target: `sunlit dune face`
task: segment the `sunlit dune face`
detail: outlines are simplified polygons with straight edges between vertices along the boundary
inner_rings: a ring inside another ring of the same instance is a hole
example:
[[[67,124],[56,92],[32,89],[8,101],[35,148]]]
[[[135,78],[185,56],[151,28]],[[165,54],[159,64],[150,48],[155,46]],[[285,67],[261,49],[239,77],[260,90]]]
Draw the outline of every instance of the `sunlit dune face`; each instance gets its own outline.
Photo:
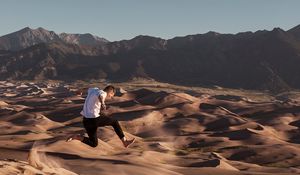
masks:
[[[292,175],[299,175],[300,169],[300,160],[299,133],[295,132],[300,128],[300,92],[294,91],[275,96],[261,91],[251,91],[240,89],[210,88],[178,86],[145,80],[136,82],[127,82],[115,84],[122,89],[109,88],[103,89],[100,100],[108,100],[101,109],[102,114],[120,121],[120,126],[124,129],[127,139],[138,139],[129,149],[124,148],[112,126],[97,128],[98,146],[95,148],[78,141],[65,142],[65,139],[74,134],[87,134],[81,123],[83,116],[79,114],[83,107],[87,93],[86,87],[94,86],[90,81],[86,82],[71,83],[46,81],[42,82],[18,82],[0,81],[0,140],[1,146],[0,175],[21,174],[61,174],[65,175],[92,174],[98,172],[109,175],[122,174],[165,174],[169,175],[178,174],[198,175],[203,174],[237,175],[254,173],[269,175],[281,174]],[[76,96],[73,92],[84,92],[84,96]],[[91,168],[91,161],[97,161]],[[137,160],[139,164],[131,164]],[[103,83],[98,85],[103,88]],[[24,152],[23,148],[29,149]]]

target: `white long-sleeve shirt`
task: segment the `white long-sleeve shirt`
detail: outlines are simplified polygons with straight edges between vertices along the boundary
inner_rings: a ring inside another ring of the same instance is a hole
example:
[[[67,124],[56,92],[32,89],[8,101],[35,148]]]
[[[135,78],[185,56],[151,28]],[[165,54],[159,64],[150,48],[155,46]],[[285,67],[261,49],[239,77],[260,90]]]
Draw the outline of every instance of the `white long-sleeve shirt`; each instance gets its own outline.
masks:
[[[105,97],[106,99],[107,94],[105,91],[101,90],[98,88],[89,88],[88,90],[88,94],[85,100],[84,107],[83,105],[83,110],[81,111],[81,115],[82,115],[86,118],[96,118],[100,116],[101,105],[101,101],[99,100],[99,96],[101,96],[104,103]]]

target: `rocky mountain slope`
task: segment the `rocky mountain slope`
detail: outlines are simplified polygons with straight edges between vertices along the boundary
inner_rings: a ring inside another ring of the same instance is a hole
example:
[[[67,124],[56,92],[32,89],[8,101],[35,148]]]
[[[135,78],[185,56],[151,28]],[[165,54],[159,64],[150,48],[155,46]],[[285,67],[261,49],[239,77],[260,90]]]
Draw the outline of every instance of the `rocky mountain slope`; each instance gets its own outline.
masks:
[[[300,45],[300,26],[295,27],[287,31],[275,27],[272,31],[245,32],[236,34],[220,34],[215,32],[177,37],[167,40],[149,36],[138,36],[132,39],[113,42],[109,42],[103,39],[98,39],[99,43],[95,41],[94,44],[78,44],[78,42],[85,43],[87,39],[74,39],[78,35],[69,35],[63,34],[59,36],[50,32],[39,35],[41,43],[16,51],[12,49],[0,52],[0,79],[48,79],[71,80],[109,79],[115,81],[123,81],[138,77],[158,80],[164,82],[194,86],[210,86],[214,85],[235,88],[258,89],[267,89],[273,92],[278,92],[292,88],[300,88]],[[28,41],[24,46],[32,44]],[[90,34],[87,38],[93,38]],[[17,48],[22,46],[13,46]]]
[[[83,45],[87,45],[92,46],[99,45],[108,42],[106,39],[91,35],[92,34],[69,34],[65,33],[57,34],[55,32],[46,30],[46,29],[40,27],[36,29],[32,29],[28,27],[25,28],[20,30],[0,37],[0,49],[3,50],[11,50],[16,51],[21,50],[34,45],[42,43],[48,43],[55,42],[59,41],[71,44]]]

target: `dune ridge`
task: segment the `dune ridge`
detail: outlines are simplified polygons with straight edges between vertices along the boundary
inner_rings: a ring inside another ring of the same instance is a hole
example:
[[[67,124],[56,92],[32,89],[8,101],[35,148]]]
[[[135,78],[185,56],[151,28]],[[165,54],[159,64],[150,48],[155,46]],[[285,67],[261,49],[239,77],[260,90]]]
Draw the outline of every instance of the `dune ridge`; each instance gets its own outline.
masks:
[[[84,101],[84,96],[78,96],[78,84],[58,82],[12,82],[0,81],[1,98],[0,105],[0,173],[5,175],[18,174],[36,175],[41,174],[65,174],[76,175],[103,174],[107,175],[120,174],[130,174],[187,175],[219,175],[240,175],[259,174],[268,175],[272,174],[293,175],[300,174],[300,141],[299,137],[300,106],[297,95],[289,96],[289,100],[267,96],[258,96],[255,92],[235,91],[234,96],[231,90],[209,89],[187,90],[183,87],[161,86],[145,88],[131,84],[116,84],[123,88],[114,99],[107,102],[109,107],[106,114],[119,120],[127,136],[136,138],[136,143],[129,148],[125,149],[111,127],[98,128],[99,146],[92,148],[78,141],[65,142],[65,138],[71,134],[78,133],[85,133],[81,123],[82,117],[79,113]],[[93,86],[87,83],[83,86]],[[97,84],[101,87],[105,85]]]

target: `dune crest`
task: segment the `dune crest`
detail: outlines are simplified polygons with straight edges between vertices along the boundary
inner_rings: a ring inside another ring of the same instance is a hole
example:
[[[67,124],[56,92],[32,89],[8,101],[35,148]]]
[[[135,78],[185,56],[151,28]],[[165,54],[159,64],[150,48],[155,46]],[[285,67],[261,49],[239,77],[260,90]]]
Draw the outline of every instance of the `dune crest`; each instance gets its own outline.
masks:
[[[70,171],[63,168],[61,167],[64,167],[63,163],[58,160],[55,160],[46,155],[43,151],[46,151],[46,147],[40,142],[35,142],[29,152],[28,157],[28,164],[42,171],[46,174],[50,174],[52,173],[57,174],[74,175],[78,175],[75,173]]]
[[[247,175],[252,174],[275,175],[295,175],[300,173],[300,141],[299,137],[300,117],[300,104],[297,100],[300,96],[296,92],[278,97],[259,92],[217,88],[213,89],[181,87],[167,84],[152,85],[148,83],[115,84],[123,88],[114,99],[107,101],[108,108],[106,115],[118,119],[127,137],[136,138],[136,142],[129,148],[124,148],[118,137],[114,132],[112,127],[99,128],[98,132],[99,144],[95,149],[76,140],[69,142],[64,141],[71,134],[86,134],[82,124],[82,117],[80,113],[85,98],[78,93],[79,88],[95,86],[105,87],[104,84],[88,84],[84,82],[71,83],[55,82],[2,82],[0,84],[0,121],[0,174],[7,175],[23,174],[30,175],[52,175],[56,174],[69,175],[81,174],[79,175],[101,174],[108,175],[123,174],[127,175],[131,174],[146,175],[152,174],[163,175]]]

